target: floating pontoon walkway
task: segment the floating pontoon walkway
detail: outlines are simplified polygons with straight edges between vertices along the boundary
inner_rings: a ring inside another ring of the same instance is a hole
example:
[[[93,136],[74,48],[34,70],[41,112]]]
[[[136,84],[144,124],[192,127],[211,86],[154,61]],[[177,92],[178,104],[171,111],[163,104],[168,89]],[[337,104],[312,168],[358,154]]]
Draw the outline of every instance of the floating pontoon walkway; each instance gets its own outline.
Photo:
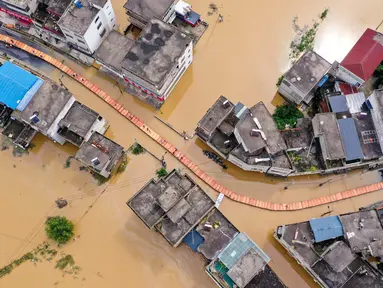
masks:
[[[212,188],[218,192],[223,194],[234,201],[263,209],[274,211],[290,211],[306,209],[347,199],[377,191],[383,189],[383,182],[373,184],[358,188],[345,191],[330,195],[308,200],[291,203],[278,203],[263,201],[252,197],[242,196],[227,188],[217,183],[216,180],[208,175],[196,165],[185,155],[174,146],[154,131],[137,117],[126,109],[118,102],[98,87],[56,59],[44,53],[10,37],[0,34],[0,41],[19,48],[49,63],[76,80],[106,102],[137,127],[168,151],[184,165],[188,168],[197,176]]]

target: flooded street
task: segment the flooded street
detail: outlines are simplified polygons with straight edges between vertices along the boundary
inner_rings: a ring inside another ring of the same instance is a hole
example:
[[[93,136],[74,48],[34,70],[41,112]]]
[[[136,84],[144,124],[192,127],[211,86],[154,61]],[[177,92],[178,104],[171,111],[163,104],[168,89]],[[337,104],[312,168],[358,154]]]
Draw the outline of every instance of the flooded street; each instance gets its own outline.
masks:
[[[186,141],[157,120],[154,115],[167,121],[180,131],[184,130],[191,134],[200,118],[221,94],[234,102],[239,101],[250,106],[262,100],[270,110],[283,101],[276,94],[276,80],[289,66],[289,44],[293,35],[292,19],[298,15],[300,25],[311,24],[311,20],[328,6],[330,13],[319,29],[315,50],[330,61],[341,60],[367,27],[376,28],[382,20],[383,1],[371,0],[364,3],[354,0],[328,0],[323,2],[299,0],[288,1],[274,0],[263,2],[247,0],[240,2],[224,0],[215,2],[224,18],[223,23],[217,23],[218,14],[208,15],[210,1],[189,0],[193,7],[211,25],[196,47],[193,63],[159,112],[127,94],[122,94],[114,81],[105,77],[94,68],[85,68],[54,52],[50,53],[109,93],[156,131],[186,154],[196,164],[223,185],[241,194],[276,202],[290,202],[323,196],[381,180],[377,172],[363,173],[359,171],[345,175],[328,176],[332,182],[318,186],[329,178],[309,177],[296,178],[287,190],[282,189],[294,180],[282,180],[242,171],[231,164],[226,172],[201,153],[207,147],[196,138]],[[45,241],[44,222],[47,216],[64,215],[75,223],[76,240],[59,249],[72,255],[82,270],[77,277],[66,275],[54,268],[54,262],[25,263],[0,280],[0,287],[90,287],[94,288],[111,287],[191,287],[216,287],[205,273],[203,259],[184,246],[174,249],[159,235],[149,230],[127,206],[126,201],[152,177],[160,166],[159,162],[147,153],[139,156],[130,155],[127,170],[103,186],[98,186],[89,173],[79,170],[79,164],[74,160],[69,168],[64,169],[65,160],[77,150],[71,145],[59,146],[39,134],[33,142],[37,146],[21,158],[15,158],[10,150],[0,152],[2,190],[0,189],[0,268]],[[356,210],[361,206],[383,199],[381,191],[333,204],[296,212],[268,212],[224,199],[220,208],[239,230],[246,232],[272,258],[271,265],[288,287],[318,287],[272,238],[272,231],[278,224],[298,222],[314,217],[319,217],[330,209],[335,214]],[[78,100],[100,113],[111,125],[106,135],[127,148],[136,140],[157,157],[164,155],[164,150],[88,90],[65,76],[62,81]],[[113,4],[121,31],[128,25],[123,5],[125,0],[113,0]],[[57,82],[62,73],[44,63],[31,64]],[[166,154],[168,169],[178,168],[191,175],[178,161]],[[60,197],[66,198],[70,204],[60,211],[53,202]],[[193,176],[196,181],[215,199],[218,195]],[[28,63],[26,56],[19,54],[14,56]]]

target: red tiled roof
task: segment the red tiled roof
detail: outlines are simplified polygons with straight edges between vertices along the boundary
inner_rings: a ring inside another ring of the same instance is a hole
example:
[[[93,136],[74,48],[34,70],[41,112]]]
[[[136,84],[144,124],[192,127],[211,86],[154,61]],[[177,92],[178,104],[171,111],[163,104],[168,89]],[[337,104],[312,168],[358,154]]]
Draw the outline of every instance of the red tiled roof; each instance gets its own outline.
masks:
[[[344,83],[339,83],[339,87],[340,89],[343,93],[345,95],[356,93],[358,92],[358,89],[357,88],[352,86],[352,85]],[[354,71],[353,73],[355,73]]]
[[[365,81],[370,78],[375,70],[383,60],[383,36],[382,34],[371,29],[367,29],[360,38],[347,55],[341,63],[341,65]]]

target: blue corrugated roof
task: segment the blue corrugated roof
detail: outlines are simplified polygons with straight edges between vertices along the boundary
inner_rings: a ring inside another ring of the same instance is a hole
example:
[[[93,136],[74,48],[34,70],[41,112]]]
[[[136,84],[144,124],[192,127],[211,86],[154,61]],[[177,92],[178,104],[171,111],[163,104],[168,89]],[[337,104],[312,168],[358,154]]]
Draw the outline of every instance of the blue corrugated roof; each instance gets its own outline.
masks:
[[[361,159],[363,159],[363,154],[354,119],[352,118],[348,118],[344,119],[339,119],[338,122],[341,137],[346,156],[346,161],[351,161]]]
[[[341,96],[332,96],[328,98],[331,108],[332,112],[337,113],[344,112],[348,112],[349,110],[347,103],[346,97],[343,95],[339,95]]]
[[[310,220],[310,225],[312,230],[314,234],[314,237],[315,243],[321,242],[327,240],[333,239],[344,235],[343,228],[342,224],[338,216],[327,216],[329,217],[325,217],[316,219],[315,218]]]
[[[15,109],[31,87],[32,87],[39,78],[24,70],[16,65],[9,62],[5,62],[0,68],[0,102],[4,104],[13,109]]]

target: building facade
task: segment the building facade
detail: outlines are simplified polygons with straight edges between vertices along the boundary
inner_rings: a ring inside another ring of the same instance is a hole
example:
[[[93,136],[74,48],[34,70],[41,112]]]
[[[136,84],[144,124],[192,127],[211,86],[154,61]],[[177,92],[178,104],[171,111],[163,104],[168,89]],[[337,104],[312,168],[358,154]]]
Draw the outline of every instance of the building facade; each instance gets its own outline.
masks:
[[[88,2],[86,5],[79,1],[71,4],[67,9],[58,22],[59,27],[63,32],[66,39],[72,46],[88,54],[93,54],[112,29],[116,27],[116,17],[110,0],[107,1],[103,0],[94,0]]]

